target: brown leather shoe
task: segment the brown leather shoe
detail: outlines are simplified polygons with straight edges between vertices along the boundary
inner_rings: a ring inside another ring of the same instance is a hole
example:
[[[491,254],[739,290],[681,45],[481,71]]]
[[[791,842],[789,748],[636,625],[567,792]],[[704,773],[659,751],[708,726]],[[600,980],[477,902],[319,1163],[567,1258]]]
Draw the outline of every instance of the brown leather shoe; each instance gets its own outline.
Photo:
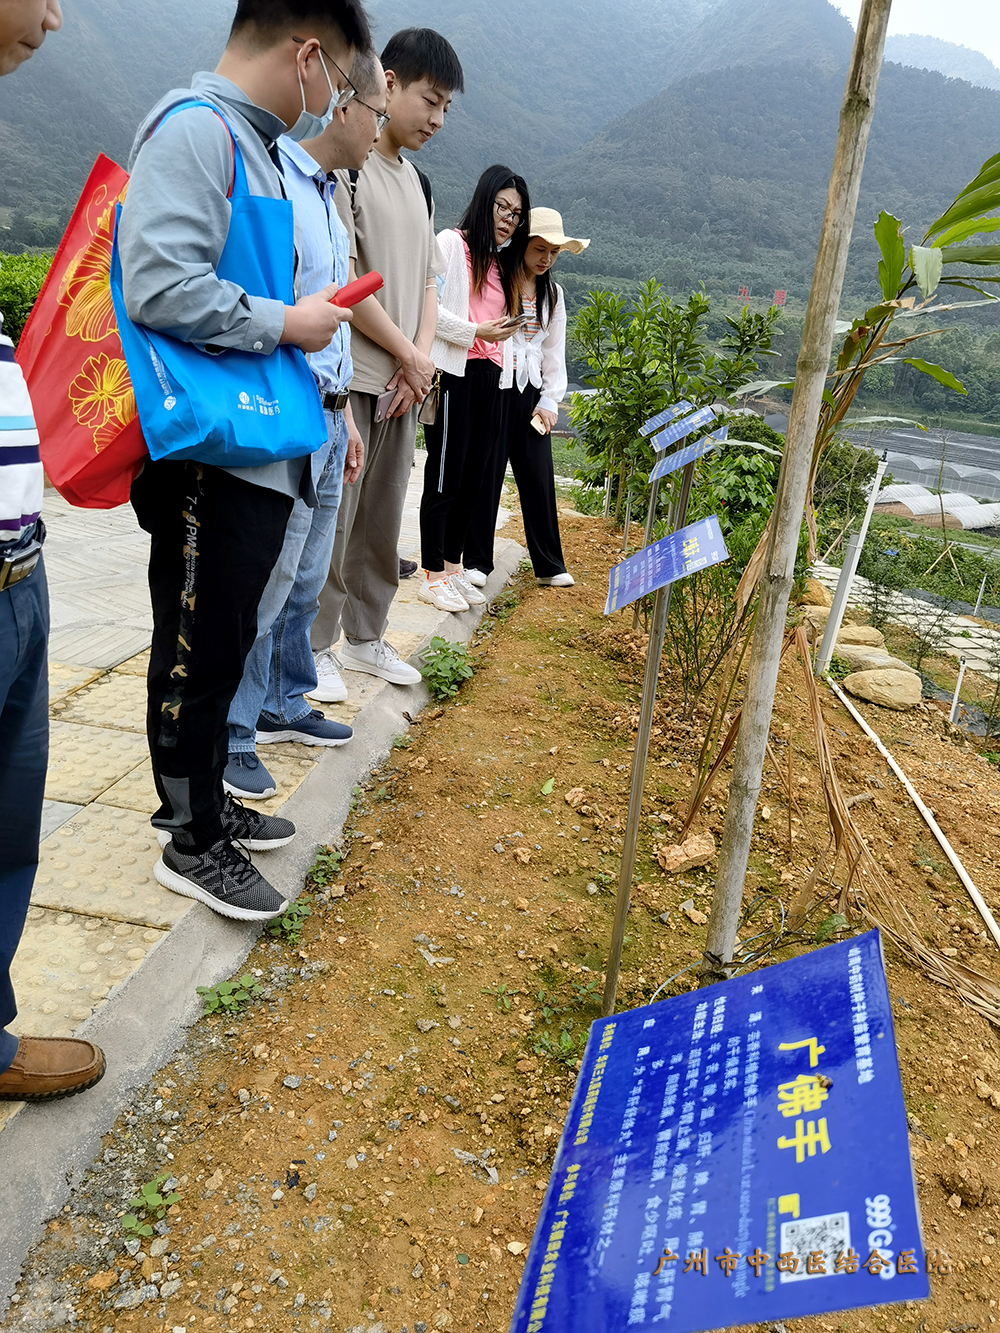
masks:
[[[68,1038],[45,1038],[20,1036],[16,1057],[10,1067],[0,1075],[0,1100],[32,1101],[53,1100],[73,1095],[94,1086],[104,1076],[106,1064],[102,1050],[88,1041]]]

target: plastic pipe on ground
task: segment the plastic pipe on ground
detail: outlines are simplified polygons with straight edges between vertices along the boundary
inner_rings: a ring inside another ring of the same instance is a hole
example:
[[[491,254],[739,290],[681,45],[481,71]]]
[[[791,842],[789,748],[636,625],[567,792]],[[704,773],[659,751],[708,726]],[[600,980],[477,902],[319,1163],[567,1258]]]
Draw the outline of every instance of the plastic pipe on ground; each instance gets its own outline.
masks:
[[[983,919],[995,942],[1000,946],[1000,929],[988,906],[929,809],[924,803],[897,762],[836,682],[825,676],[828,685],[876,747],[902,784],[945,854]]]

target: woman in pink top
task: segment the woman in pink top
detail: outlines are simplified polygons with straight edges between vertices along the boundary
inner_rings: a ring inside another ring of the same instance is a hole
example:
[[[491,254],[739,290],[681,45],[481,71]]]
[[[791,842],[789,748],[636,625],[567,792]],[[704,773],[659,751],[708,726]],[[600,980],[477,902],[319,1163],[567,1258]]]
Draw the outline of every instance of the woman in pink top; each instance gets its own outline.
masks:
[[[519,271],[528,239],[529,196],[525,180],[500,164],[484,171],[458,228],[443,231],[437,238],[447,265],[439,289],[437,334],[430,355],[441,374],[441,391],[436,421],[424,428],[427,453],[420,516],[422,563],[426,574],[418,596],[442,610],[459,612],[487,600],[466,580],[462,563],[469,522],[482,485],[487,462],[498,446],[501,412],[500,385],[504,342],[515,332],[509,313],[518,309],[518,298],[511,275]],[[499,249],[505,248],[503,267],[497,263]]]

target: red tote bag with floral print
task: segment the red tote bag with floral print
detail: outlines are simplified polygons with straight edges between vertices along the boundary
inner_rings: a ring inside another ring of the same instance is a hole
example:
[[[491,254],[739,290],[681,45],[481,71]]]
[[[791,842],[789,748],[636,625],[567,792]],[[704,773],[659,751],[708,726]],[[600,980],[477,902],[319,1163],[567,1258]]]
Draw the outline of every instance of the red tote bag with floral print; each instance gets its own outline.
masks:
[[[135,399],[118,332],[110,288],[110,269],[116,204],[125,197],[129,175],[104,155],[98,156],[19,341],[16,354],[31,394],[43,465],[50,481],[73,506],[108,509],[128,501],[131,484],[148,455],[137,417]]]

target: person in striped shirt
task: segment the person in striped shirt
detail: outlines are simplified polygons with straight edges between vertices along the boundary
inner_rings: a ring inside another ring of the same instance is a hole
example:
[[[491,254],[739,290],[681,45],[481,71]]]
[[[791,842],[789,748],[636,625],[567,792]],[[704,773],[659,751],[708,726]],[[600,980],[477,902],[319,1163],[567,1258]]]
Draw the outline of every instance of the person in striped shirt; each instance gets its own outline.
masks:
[[[47,679],[48,597],[42,553],[44,530],[41,515],[44,478],[31,404],[10,337],[3,335],[0,313],[0,813],[0,1100],[47,1100],[79,1092],[101,1080],[105,1066],[104,1055],[96,1045],[78,1039],[18,1037],[8,1030],[17,1013],[9,971],[21,937],[37,865],[48,743],[48,684]],[[62,22],[59,0],[0,0],[0,76],[13,73]]]

